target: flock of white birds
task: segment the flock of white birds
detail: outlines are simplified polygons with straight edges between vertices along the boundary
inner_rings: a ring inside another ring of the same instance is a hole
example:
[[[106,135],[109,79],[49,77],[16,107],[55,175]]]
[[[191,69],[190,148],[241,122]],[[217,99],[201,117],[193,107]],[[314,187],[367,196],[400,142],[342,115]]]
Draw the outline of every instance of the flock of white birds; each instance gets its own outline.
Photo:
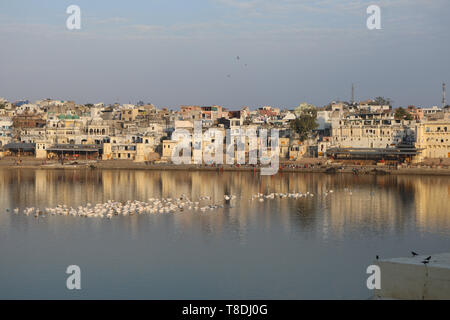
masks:
[[[83,217],[92,218],[104,218],[111,219],[115,216],[127,216],[147,214],[158,214],[173,213],[185,211],[199,211],[203,212],[217,210],[226,206],[233,207],[232,202],[237,198],[236,195],[224,195],[224,200],[219,203],[211,203],[213,199],[209,196],[201,196],[196,201],[190,200],[186,195],[182,195],[178,198],[149,198],[147,202],[138,200],[122,202],[110,200],[104,203],[92,204],[87,202],[86,206],[70,207],[66,205],[58,205],[55,207],[42,209],[35,207],[28,207],[23,209],[22,213],[27,216],[41,217],[42,216],[54,216],[58,215],[63,216]],[[265,194],[259,193],[252,195],[250,200],[262,202],[273,199],[296,199],[314,197],[314,194],[309,192],[304,193],[298,192],[292,193],[271,193]],[[18,215],[20,211],[19,207],[12,210],[6,209],[7,212],[11,212]],[[323,192],[324,197],[331,194],[333,190]]]

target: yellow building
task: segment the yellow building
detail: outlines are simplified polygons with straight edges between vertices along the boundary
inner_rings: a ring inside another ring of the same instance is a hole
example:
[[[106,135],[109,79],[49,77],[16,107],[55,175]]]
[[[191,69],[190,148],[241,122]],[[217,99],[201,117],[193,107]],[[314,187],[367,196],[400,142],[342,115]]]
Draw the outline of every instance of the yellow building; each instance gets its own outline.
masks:
[[[288,138],[279,138],[279,154],[281,158],[288,158],[289,156],[289,147],[290,139]]]
[[[303,144],[298,140],[292,140],[289,149],[289,160],[293,160],[294,161],[299,159],[303,157],[307,150],[307,146]]]
[[[137,138],[132,136],[114,136],[110,138],[110,142],[103,144],[103,151],[102,160],[115,160],[119,159],[124,160],[133,160],[139,162],[141,162],[149,160],[149,155],[154,152],[155,142],[153,137],[146,136]]]
[[[44,140],[39,140],[41,141],[36,141],[36,158],[41,159],[47,159],[48,153],[47,155],[47,150],[50,144],[48,143]]]
[[[142,142],[136,144],[136,153],[134,161],[137,162],[142,162],[147,161],[154,160],[155,155],[154,152],[154,146],[155,146],[153,137],[143,137]]]
[[[178,141],[172,140],[165,140],[163,141],[162,156],[162,160],[171,160],[172,158],[172,153],[175,147],[178,143]]]
[[[442,119],[424,121],[416,126],[417,137],[416,138],[416,148],[422,149],[420,155],[415,159],[420,161],[426,158],[450,158],[450,113],[445,113]]]
[[[126,109],[121,111],[121,120],[126,121],[134,121],[139,114],[139,110],[136,108],[132,108],[134,109]]]

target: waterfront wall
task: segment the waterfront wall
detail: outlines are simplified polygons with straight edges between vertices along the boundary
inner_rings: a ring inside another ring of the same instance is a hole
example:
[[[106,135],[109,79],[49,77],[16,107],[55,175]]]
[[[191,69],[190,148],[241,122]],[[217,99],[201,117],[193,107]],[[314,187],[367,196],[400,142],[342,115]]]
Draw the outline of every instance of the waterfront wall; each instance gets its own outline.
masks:
[[[450,253],[432,255],[429,263],[425,265],[421,262],[428,256],[426,255],[407,258],[399,258],[376,261],[374,264],[380,266],[381,276],[381,289],[375,291],[374,298],[383,299],[402,299],[425,300],[445,300],[450,299]]]

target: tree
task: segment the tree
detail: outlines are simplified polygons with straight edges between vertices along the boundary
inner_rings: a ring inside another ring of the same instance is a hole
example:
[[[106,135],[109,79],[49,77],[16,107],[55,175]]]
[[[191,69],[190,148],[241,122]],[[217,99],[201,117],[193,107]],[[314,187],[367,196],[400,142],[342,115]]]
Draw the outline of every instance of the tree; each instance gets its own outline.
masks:
[[[375,105],[386,105],[391,106],[393,102],[391,99],[382,97],[377,97],[374,99]]]
[[[400,107],[395,110],[394,117],[396,120],[400,120],[404,119],[407,120],[411,120],[413,119],[411,114],[403,108],[401,107]]]
[[[296,119],[291,122],[291,129],[296,132],[299,136],[300,141],[304,141],[309,138],[313,130],[318,127],[316,120],[317,116],[317,112],[315,108],[314,109],[310,109],[306,112],[302,112]]]
[[[301,116],[303,114],[308,114],[313,115],[314,113],[317,114],[317,111],[315,106],[304,102],[305,103],[302,103],[296,108],[294,112],[297,117]]]

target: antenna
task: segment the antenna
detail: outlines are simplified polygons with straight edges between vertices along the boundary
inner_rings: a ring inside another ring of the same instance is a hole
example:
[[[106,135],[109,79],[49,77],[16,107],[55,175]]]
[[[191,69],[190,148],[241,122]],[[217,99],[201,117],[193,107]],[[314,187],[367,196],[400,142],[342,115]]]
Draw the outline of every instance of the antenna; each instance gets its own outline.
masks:
[[[352,88],[351,99],[351,103],[354,104],[354,85],[352,82]]]
[[[442,85],[442,108],[444,108],[446,104],[446,91],[445,93],[446,88],[446,84],[444,82]]]

